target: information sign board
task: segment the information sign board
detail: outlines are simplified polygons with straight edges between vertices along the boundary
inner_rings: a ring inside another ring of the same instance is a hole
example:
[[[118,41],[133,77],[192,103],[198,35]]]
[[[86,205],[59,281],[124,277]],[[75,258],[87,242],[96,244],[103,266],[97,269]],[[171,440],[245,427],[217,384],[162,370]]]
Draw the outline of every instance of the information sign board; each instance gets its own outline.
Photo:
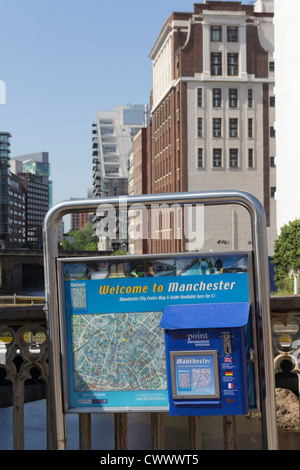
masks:
[[[190,253],[175,255],[155,255],[116,257],[78,258],[58,259],[60,325],[62,333],[62,344],[64,396],[65,412],[168,411],[168,403],[164,335],[160,322],[164,308],[168,305],[208,303],[249,302],[249,253],[212,254]],[[208,374],[210,370],[199,366],[197,370],[199,378]],[[177,384],[183,383],[182,375]],[[183,391],[178,385],[178,394]],[[178,378],[181,373],[178,367]]]

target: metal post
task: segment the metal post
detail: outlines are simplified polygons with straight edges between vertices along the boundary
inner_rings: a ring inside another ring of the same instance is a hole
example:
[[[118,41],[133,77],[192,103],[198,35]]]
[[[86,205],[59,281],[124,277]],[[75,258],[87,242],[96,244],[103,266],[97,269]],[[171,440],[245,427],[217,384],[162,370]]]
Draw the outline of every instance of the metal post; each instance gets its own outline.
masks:
[[[114,416],[115,441],[115,450],[129,450],[127,449],[128,443],[128,417],[126,413],[115,413]]]
[[[152,450],[164,450],[164,413],[151,413],[151,436]]]
[[[44,220],[43,233],[44,237],[45,287],[48,332],[49,336],[49,358],[52,408],[56,449],[66,449],[66,436],[63,411],[60,365],[60,346],[58,304],[58,291],[56,275],[56,260],[58,256],[57,237],[57,224],[60,218],[68,214],[78,212],[95,212],[98,206],[105,204],[109,204],[117,208],[121,201],[123,207],[125,198],[128,205],[141,204],[149,208],[154,204],[167,204],[240,205],[247,209],[251,218],[252,239],[254,258],[255,286],[257,321],[262,332],[259,357],[262,374],[260,388],[261,394],[264,447],[273,451],[278,448],[275,396],[275,386],[270,311],[270,295],[265,211],[259,200],[249,193],[238,191],[211,191],[207,192],[161,194],[122,197],[122,202],[119,197],[73,200],[60,203],[49,210]]]
[[[92,448],[92,443],[91,422],[91,414],[87,414],[85,413],[79,415],[79,449],[82,450],[91,450]]]
[[[224,450],[237,450],[237,443],[236,422],[236,416],[224,416],[223,419],[223,426],[224,446]]]
[[[189,449],[192,450],[201,450],[201,416],[189,416],[188,418],[188,422],[189,444]]]

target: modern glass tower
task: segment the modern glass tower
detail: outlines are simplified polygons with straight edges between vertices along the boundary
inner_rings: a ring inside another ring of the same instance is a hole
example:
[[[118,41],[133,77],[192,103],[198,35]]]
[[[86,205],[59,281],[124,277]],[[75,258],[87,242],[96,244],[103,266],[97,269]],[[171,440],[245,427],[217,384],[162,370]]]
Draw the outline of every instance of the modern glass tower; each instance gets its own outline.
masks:
[[[19,176],[22,182],[22,186],[25,193],[26,209],[26,244],[31,247],[42,248],[42,230],[43,220],[48,210],[52,205],[52,183],[49,179],[50,173],[49,154],[46,152],[40,152],[38,153],[30,154],[14,157],[11,161],[11,166],[12,172]]]
[[[28,154],[14,157],[12,160],[13,164],[15,161],[21,163],[21,167],[17,162],[18,169],[15,173],[30,174],[34,175],[37,182],[48,186],[49,196],[49,207],[53,206],[53,202],[52,181],[49,179],[50,175],[50,169],[49,156],[48,152],[37,152],[39,153]]]
[[[9,231],[9,197],[10,175],[10,142],[11,134],[8,132],[0,132],[0,247],[5,248],[8,235]]]

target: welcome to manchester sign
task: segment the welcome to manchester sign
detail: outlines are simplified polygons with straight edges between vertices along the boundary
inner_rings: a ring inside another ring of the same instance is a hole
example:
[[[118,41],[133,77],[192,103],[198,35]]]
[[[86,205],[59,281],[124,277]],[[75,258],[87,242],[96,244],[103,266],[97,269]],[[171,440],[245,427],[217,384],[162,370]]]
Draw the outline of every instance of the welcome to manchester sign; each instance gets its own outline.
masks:
[[[168,411],[168,405],[164,337],[163,331],[159,325],[165,306],[175,304],[223,303],[249,301],[248,276],[248,253],[211,255],[198,254],[143,257],[117,257],[77,260],[73,259],[58,260],[60,281],[60,308],[63,312],[62,329],[63,375],[66,412],[103,412],[139,410]]]

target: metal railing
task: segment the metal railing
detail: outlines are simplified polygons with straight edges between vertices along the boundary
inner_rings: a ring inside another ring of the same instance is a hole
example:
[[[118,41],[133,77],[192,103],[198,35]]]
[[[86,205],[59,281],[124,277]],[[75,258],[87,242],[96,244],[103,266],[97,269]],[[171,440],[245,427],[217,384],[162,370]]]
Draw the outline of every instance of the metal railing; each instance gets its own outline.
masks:
[[[32,305],[28,306],[4,306],[0,307],[0,339],[1,351],[0,358],[1,382],[1,387],[10,384],[11,390],[11,403],[13,411],[13,448],[16,450],[24,450],[24,408],[26,383],[34,379],[36,383],[43,382],[45,385],[47,398],[49,396],[48,389],[48,380],[49,376],[48,365],[48,348],[46,326],[46,317],[43,305]],[[47,421],[49,424],[47,428],[47,446],[51,448],[51,433],[49,401],[47,399]]]
[[[0,406],[12,406],[13,412],[13,449],[18,450],[24,450],[24,403],[32,399],[31,391],[26,397],[26,387],[33,381],[38,385],[44,384],[44,398],[46,399],[47,445],[48,450],[53,448],[52,436],[53,428],[51,421],[49,388],[48,350],[45,309],[40,305],[31,305],[27,307],[21,306],[0,307],[0,360],[0,389],[6,386],[9,390],[9,401]],[[292,371],[296,376],[300,385],[300,373],[299,362],[295,358],[299,350],[300,338],[300,296],[285,298],[271,298],[272,331],[274,354],[274,371],[276,375],[282,373],[281,365],[284,360],[290,361],[292,365]],[[115,413],[114,418],[114,441],[116,450],[126,450],[128,441],[128,415],[124,413]],[[153,450],[164,450],[164,413],[151,413],[151,445]],[[92,448],[92,430],[90,414],[80,414],[78,423],[79,437],[79,450],[88,450]],[[189,417],[188,421],[189,437],[189,448],[195,450],[201,449],[200,417]],[[235,449],[237,440],[235,424],[235,418],[224,417],[224,449]],[[3,392],[0,397],[3,401]]]
[[[48,347],[46,327],[46,315],[44,306],[35,305],[25,306],[0,306],[0,392],[5,386],[10,389],[8,402],[3,403],[4,393],[0,395],[0,407],[11,405],[13,410],[13,450],[24,450],[24,407],[26,386],[33,377],[36,384],[44,384],[45,392],[43,398],[46,398],[47,448],[53,449],[53,429],[50,409],[51,403],[49,385],[48,354]],[[126,413],[115,413],[114,418],[114,441],[116,450],[126,450],[128,441],[128,422]],[[164,449],[164,438],[163,413],[153,413],[151,417],[151,445],[153,449],[160,450]],[[80,450],[92,450],[92,430],[90,414],[80,414],[78,424]],[[189,421],[189,439],[191,448],[199,449],[201,444],[198,429],[198,417],[192,417]],[[29,392],[27,399],[29,401],[33,398]]]
[[[20,296],[16,294],[12,294],[14,295],[8,295],[0,296],[0,306],[3,305],[26,305],[45,305],[45,298],[43,297],[24,296]]]

